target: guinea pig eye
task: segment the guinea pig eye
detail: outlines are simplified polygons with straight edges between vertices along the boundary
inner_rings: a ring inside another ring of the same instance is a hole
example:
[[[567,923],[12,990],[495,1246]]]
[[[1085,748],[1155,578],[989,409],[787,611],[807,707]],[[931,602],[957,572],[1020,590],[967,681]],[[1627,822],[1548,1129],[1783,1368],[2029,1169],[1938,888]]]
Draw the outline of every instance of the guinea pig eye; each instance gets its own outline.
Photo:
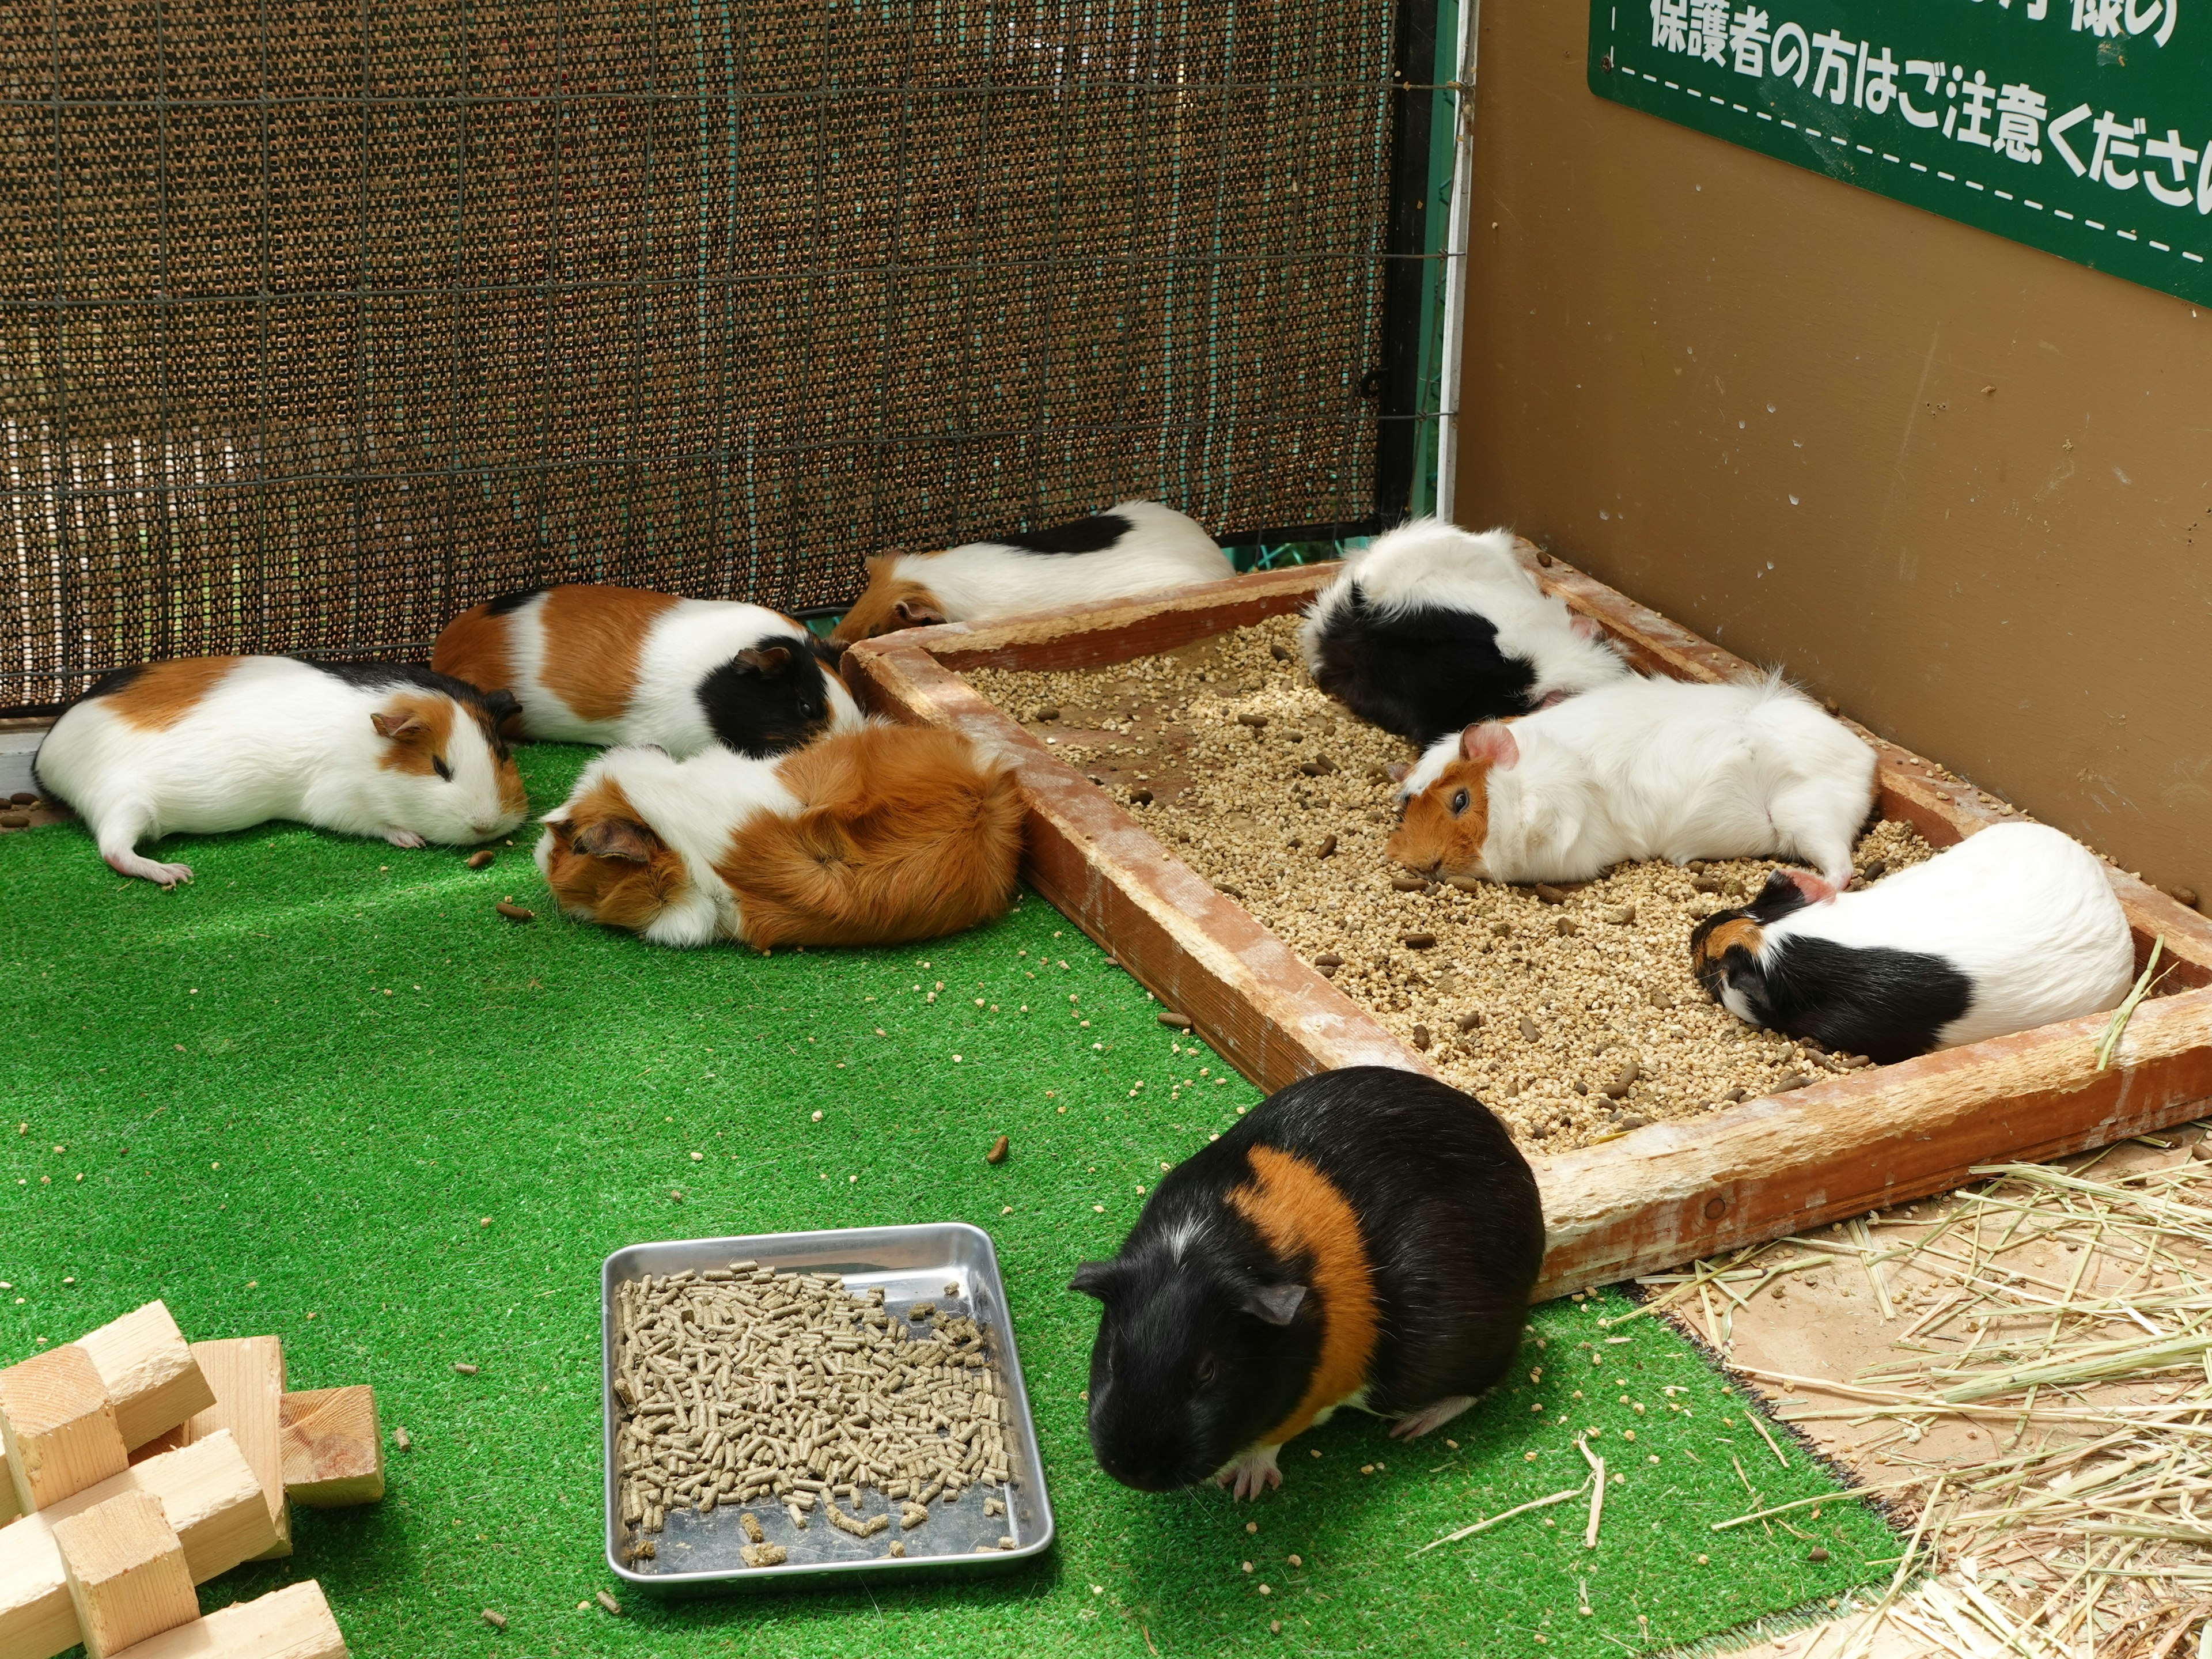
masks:
[[[433,757],[433,768],[441,780],[451,781],[453,776],[452,769],[443,757]]]
[[[1462,788],[1454,793],[1449,804],[1449,809],[1454,816],[1463,814],[1470,804],[1470,794],[1467,789]]]
[[[1214,1356],[1209,1353],[1200,1358],[1195,1370],[1195,1381],[1198,1385],[1204,1386],[1211,1384],[1216,1377],[1218,1368]]]

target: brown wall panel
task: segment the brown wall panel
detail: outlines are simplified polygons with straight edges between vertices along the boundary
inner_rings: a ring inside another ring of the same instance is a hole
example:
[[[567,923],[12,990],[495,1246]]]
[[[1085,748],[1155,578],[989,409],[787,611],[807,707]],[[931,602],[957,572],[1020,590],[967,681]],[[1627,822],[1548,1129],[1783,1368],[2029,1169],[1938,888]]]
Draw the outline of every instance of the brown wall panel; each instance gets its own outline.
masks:
[[[1469,525],[1509,524],[1741,656],[1776,661],[1878,730],[2095,844],[2156,882],[2212,893],[2212,319],[2192,306],[1594,98],[1584,86],[1587,9],[1569,1],[1486,0],[1481,9],[1458,517]]]

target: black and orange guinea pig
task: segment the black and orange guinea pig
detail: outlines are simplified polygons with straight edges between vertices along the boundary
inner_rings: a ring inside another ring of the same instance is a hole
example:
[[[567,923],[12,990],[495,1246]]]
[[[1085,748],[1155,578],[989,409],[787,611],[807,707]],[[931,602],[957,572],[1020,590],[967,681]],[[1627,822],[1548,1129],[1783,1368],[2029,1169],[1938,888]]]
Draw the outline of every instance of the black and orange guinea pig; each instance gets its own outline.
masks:
[[[1544,1227],[1535,1178],[1504,1126],[1476,1099],[1431,1078],[1382,1066],[1355,1066],[1316,1075],[1287,1086],[1162,1179],[1116,1257],[1081,1266],[1071,1285],[1103,1304],[1090,1374],[1089,1436],[1103,1470],[1137,1490],[1164,1491],[1216,1480],[1243,1498],[1282,1483],[1277,1461],[1281,1445],[1347,1404],[1394,1420],[1394,1436],[1420,1436],[1463,1412],[1513,1361],[1544,1249]]]

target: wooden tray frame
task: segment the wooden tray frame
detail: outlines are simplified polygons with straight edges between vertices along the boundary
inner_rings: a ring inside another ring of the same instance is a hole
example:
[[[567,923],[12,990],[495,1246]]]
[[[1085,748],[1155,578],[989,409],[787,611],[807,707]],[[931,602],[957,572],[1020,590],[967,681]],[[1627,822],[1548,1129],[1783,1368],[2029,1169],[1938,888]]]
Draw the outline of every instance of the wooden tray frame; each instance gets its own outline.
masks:
[[[2180,991],[2139,1006],[2107,1070],[2094,1068],[2107,1016],[2090,1017],[1835,1078],[1685,1121],[1656,1123],[1595,1146],[1534,1157],[1550,1237],[1538,1297],[1637,1274],[1958,1187],[1981,1164],[2048,1159],[2192,1119],[2212,1089],[2212,922],[2136,878],[2110,872],[2136,940],[2138,967],[2161,935]],[[955,728],[1018,772],[1028,800],[1028,880],[1252,1080],[1269,1091],[1322,1069],[1366,1063],[1429,1072],[1420,1057],[1165,848],[1097,787],[974,690],[960,675],[972,668],[1067,669],[1126,662],[1303,607],[1338,568],[1327,564],[1262,573],[1139,600],[1110,601],[1048,615],[907,631],[857,645],[845,656],[845,675],[866,707],[907,721]],[[1753,672],[1749,665],[1525,543],[1522,554],[1543,586],[1605,629],[1640,669],[1708,683]],[[2008,814],[1920,757],[1852,724],[1877,752],[1881,810],[1946,847]]]

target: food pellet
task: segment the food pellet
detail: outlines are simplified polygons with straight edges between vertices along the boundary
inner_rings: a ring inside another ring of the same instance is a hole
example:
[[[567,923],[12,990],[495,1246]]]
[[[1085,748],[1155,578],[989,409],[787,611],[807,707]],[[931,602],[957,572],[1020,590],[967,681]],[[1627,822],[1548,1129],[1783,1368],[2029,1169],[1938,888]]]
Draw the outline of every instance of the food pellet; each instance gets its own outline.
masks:
[[[1005,1162],[1008,1155],[1010,1143],[1008,1135],[1001,1134],[996,1139],[986,1155],[986,1164],[996,1165]]]
[[[595,1598],[599,1606],[609,1613],[619,1616],[622,1612],[621,1606],[615,1597],[603,1589],[595,1592]]]
[[[957,1310],[958,1281],[945,1285],[947,1302],[915,1304],[903,1322],[888,1317],[881,1289],[854,1290],[834,1274],[772,1271],[748,1261],[632,1280],[616,1288],[617,1474],[622,1524],[647,1535],[663,1529],[669,1509],[733,1510],[753,1547],[766,1540],[748,1505],[780,1504],[797,1530],[807,1528],[809,1512],[858,1540],[890,1529],[895,1512],[862,1515],[865,1493],[872,1486],[894,1504],[903,1531],[927,1521],[927,1503],[942,1493],[950,1503],[977,1479],[1002,1484],[1009,1471],[1001,1384],[987,1328]]]
[[[474,1364],[464,1362],[455,1362],[452,1368],[456,1373],[465,1376],[474,1376],[478,1374],[479,1368]]]
[[[507,1621],[504,1615],[490,1608],[483,1608],[480,1614],[483,1622],[499,1631],[503,1631],[507,1628]]]
[[[488,867],[494,862],[497,854],[492,849],[485,848],[471,854],[465,861],[467,867],[473,871],[480,871]]]
[[[1018,716],[1048,700],[1060,719],[1059,755],[1096,777],[1170,854],[1226,894],[1413,1048],[1448,1082],[1478,1095],[1529,1150],[1556,1153],[1610,1139],[1650,1122],[1692,1120],[1727,1104],[1858,1069],[1859,1056],[1831,1055],[1744,1025],[1712,1002],[1692,976],[1688,935],[1705,915],[1749,902],[1778,860],[1709,860],[1694,870],[1657,861],[1621,865],[1588,883],[1508,887],[1479,881],[1431,882],[1389,864],[1382,850],[1400,817],[1387,767],[1415,757],[1402,740],[1358,720],[1313,686],[1293,647],[1298,617],[1285,615],[1153,657],[1090,669],[1040,672],[977,669],[967,676],[981,695]],[[1923,861],[1933,851],[1907,824],[1887,820],[1861,837],[1854,855],[1863,881]],[[1311,764],[1321,746],[1331,765]]]
[[[782,1565],[787,1560],[787,1552],[784,1547],[773,1543],[752,1542],[741,1547],[739,1552],[741,1560],[748,1568],[761,1568]]]
[[[524,923],[534,921],[534,911],[505,900],[495,902],[494,908],[497,914],[513,922]]]
[[[410,1452],[413,1442],[408,1430],[403,1426],[395,1426],[392,1434],[395,1447],[401,1452]]]

